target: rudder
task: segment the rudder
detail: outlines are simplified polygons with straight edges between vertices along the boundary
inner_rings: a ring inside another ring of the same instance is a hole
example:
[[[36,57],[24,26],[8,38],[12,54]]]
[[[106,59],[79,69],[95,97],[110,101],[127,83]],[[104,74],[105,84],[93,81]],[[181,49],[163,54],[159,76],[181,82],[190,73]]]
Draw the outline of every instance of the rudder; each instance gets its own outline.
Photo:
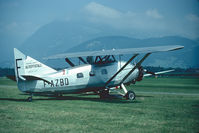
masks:
[[[19,78],[23,80],[25,80],[23,76],[26,75],[32,76],[36,76],[41,77],[39,76],[47,74],[52,73],[57,71],[55,70],[54,69],[49,67],[44,64],[43,64],[40,62],[30,57],[25,55],[17,49],[15,47],[14,50],[15,66],[15,73],[17,82]]]

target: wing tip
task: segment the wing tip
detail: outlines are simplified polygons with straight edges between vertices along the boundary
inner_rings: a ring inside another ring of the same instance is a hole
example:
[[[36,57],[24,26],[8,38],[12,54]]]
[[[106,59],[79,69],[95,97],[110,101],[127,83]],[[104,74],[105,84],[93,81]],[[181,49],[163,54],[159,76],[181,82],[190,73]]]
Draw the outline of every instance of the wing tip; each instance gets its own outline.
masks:
[[[182,49],[185,47],[181,45],[176,45],[174,49],[173,47],[170,51],[172,51]]]

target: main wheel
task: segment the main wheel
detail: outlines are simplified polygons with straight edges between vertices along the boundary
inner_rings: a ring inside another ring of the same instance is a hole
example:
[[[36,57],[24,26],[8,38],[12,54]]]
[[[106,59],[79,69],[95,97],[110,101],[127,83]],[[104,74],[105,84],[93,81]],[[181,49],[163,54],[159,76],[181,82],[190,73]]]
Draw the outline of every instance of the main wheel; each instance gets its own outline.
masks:
[[[102,90],[102,92],[101,90],[99,94],[101,99],[108,98],[109,96],[109,90]]]
[[[134,100],[136,96],[134,92],[132,91],[128,91],[125,97],[126,97],[127,100]]]

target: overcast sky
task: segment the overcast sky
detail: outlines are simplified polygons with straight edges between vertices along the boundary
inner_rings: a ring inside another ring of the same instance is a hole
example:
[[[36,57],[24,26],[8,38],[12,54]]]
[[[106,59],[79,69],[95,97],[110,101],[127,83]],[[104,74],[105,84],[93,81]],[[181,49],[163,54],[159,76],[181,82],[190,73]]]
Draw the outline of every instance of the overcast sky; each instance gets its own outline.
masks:
[[[173,35],[177,35],[193,39],[199,38],[199,0],[0,0],[0,45],[6,44],[8,45],[12,42],[19,44],[23,42],[37,30],[41,27],[47,24],[56,20],[69,21],[77,21],[81,22],[81,20],[87,21],[93,23],[101,24],[113,27],[113,28],[118,29],[125,30],[130,33],[133,31],[139,31],[142,33],[146,33],[145,36],[137,36],[142,38],[162,36]]]

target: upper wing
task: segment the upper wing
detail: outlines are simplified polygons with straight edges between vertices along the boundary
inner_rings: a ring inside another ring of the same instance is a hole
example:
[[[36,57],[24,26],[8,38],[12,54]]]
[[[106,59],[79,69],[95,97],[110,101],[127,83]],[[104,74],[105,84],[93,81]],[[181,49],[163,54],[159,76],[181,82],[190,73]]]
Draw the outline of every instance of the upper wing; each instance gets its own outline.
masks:
[[[136,48],[120,49],[105,50],[99,51],[95,51],[81,52],[67,53],[59,54],[43,58],[46,59],[57,59],[62,58],[79,57],[92,56],[96,56],[113,55],[117,55],[128,54],[132,54],[149,53],[160,52],[167,51],[171,51],[184,48],[184,46],[178,45],[172,45],[168,46],[164,46],[148,47]]]

